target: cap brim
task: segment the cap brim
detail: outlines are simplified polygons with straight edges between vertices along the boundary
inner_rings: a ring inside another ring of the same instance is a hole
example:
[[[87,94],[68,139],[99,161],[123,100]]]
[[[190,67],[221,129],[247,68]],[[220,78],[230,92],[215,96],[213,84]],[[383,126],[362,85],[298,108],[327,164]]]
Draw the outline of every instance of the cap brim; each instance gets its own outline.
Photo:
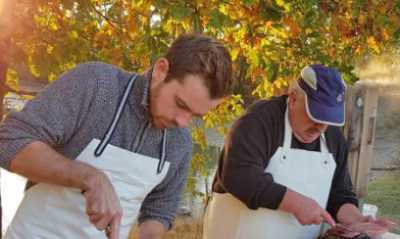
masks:
[[[345,115],[344,104],[339,104],[335,106],[328,106],[324,105],[319,102],[309,98],[306,93],[305,96],[305,106],[308,116],[315,122],[329,125],[338,126],[343,126],[345,122]]]

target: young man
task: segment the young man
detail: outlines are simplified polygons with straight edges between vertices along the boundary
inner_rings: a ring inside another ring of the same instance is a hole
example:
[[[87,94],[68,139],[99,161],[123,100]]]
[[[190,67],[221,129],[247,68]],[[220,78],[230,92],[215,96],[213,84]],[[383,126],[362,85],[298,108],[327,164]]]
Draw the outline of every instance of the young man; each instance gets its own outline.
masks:
[[[191,158],[191,136],[186,127],[193,116],[201,116],[217,106],[230,92],[232,80],[232,68],[229,53],[221,44],[211,38],[199,35],[184,35],[174,42],[165,56],[157,60],[151,69],[142,75],[124,71],[110,65],[95,62],[80,65],[63,75],[24,107],[23,111],[11,113],[0,126],[0,159],[2,167],[26,177],[36,184],[29,188],[6,234],[7,239],[31,237],[46,238],[127,238],[132,225],[138,219],[140,238],[161,238],[173,222]]]
[[[337,222],[353,226],[358,230],[374,235],[381,234],[389,228],[390,222],[382,220],[375,224],[362,224],[373,219],[363,216],[358,209],[358,201],[352,190],[352,185],[347,166],[347,149],[345,140],[338,126],[344,125],[344,108],[345,86],[338,72],[334,69],[319,65],[312,65],[304,68],[299,79],[288,95],[260,101],[251,107],[233,126],[226,140],[224,149],[213,185],[214,194],[207,211],[203,239],[307,239],[316,238],[320,232],[320,225],[323,221],[333,225]]]

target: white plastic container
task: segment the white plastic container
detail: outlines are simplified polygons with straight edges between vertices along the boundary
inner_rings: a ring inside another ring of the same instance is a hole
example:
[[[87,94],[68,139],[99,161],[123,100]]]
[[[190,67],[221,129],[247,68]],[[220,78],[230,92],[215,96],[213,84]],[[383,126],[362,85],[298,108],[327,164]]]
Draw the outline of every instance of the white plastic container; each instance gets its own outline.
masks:
[[[362,214],[365,216],[373,216],[371,217],[376,218],[378,212],[378,208],[377,206],[372,204],[364,203],[363,206],[362,210]]]

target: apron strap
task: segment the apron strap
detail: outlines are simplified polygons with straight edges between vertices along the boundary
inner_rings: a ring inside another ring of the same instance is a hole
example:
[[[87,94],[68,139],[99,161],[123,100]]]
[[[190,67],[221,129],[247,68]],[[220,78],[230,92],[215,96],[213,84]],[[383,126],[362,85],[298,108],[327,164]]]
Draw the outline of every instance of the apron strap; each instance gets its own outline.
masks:
[[[325,135],[325,131],[322,135],[321,133],[320,142],[320,147],[321,153],[326,154],[324,155],[329,155],[330,153],[328,149],[327,143]]]
[[[135,81],[137,77],[137,74],[134,74],[130,79],[118,104],[117,110],[115,111],[112,122],[106,132],[101,141],[95,150],[94,155],[97,157],[101,156],[107,145],[111,139],[112,136],[115,130],[117,124],[122,114],[128,98],[132,90]]]
[[[288,107],[287,105],[285,112],[285,121],[284,132],[284,136],[283,149],[286,150],[290,149],[291,148],[292,136],[292,129],[289,121],[288,112]]]
[[[167,129],[164,129],[163,131],[162,142],[161,153],[160,151],[161,156],[157,167],[157,174],[160,174],[162,171],[164,167],[165,161],[166,150],[167,134]]]
[[[118,122],[122,114],[129,96],[132,91],[135,81],[137,77],[137,74],[134,74],[130,79],[118,104],[117,110],[115,111],[112,122],[106,132],[101,141],[96,148],[94,153],[95,157],[99,157],[103,153],[111,138],[114,132]],[[162,144],[160,155],[160,159],[157,168],[157,174],[160,174],[165,165],[167,134],[167,129],[163,129]]]

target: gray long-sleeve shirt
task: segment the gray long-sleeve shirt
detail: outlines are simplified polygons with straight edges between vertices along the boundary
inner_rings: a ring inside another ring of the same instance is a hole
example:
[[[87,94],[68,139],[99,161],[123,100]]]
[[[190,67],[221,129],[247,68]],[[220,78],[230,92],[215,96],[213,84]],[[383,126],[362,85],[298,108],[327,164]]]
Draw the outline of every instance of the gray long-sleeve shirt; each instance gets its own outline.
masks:
[[[32,142],[39,141],[46,143],[65,156],[74,160],[93,138],[101,139],[108,128],[126,85],[133,74],[103,63],[93,62],[79,65],[75,68],[65,73],[31,101],[19,112],[11,112],[0,126],[0,166],[8,170],[10,162],[21,149]],[[191,157],[192,145],[190,134],[187,129],[179,128],[168,129],[166,151],[166,161],[170,162],[169,170],[165,179],[148,195],[143,203],[138,220],[140,223],[148,219],[154,219],[160,221],[167,229],[171,228],[178,206],[180,196],[184,186]],[[133,90],[111,140],[110,144],[145,155],[156,158],[160,157],[162,130],[151,127],[149,114],[147,106],[150,74],[137,76]]]

